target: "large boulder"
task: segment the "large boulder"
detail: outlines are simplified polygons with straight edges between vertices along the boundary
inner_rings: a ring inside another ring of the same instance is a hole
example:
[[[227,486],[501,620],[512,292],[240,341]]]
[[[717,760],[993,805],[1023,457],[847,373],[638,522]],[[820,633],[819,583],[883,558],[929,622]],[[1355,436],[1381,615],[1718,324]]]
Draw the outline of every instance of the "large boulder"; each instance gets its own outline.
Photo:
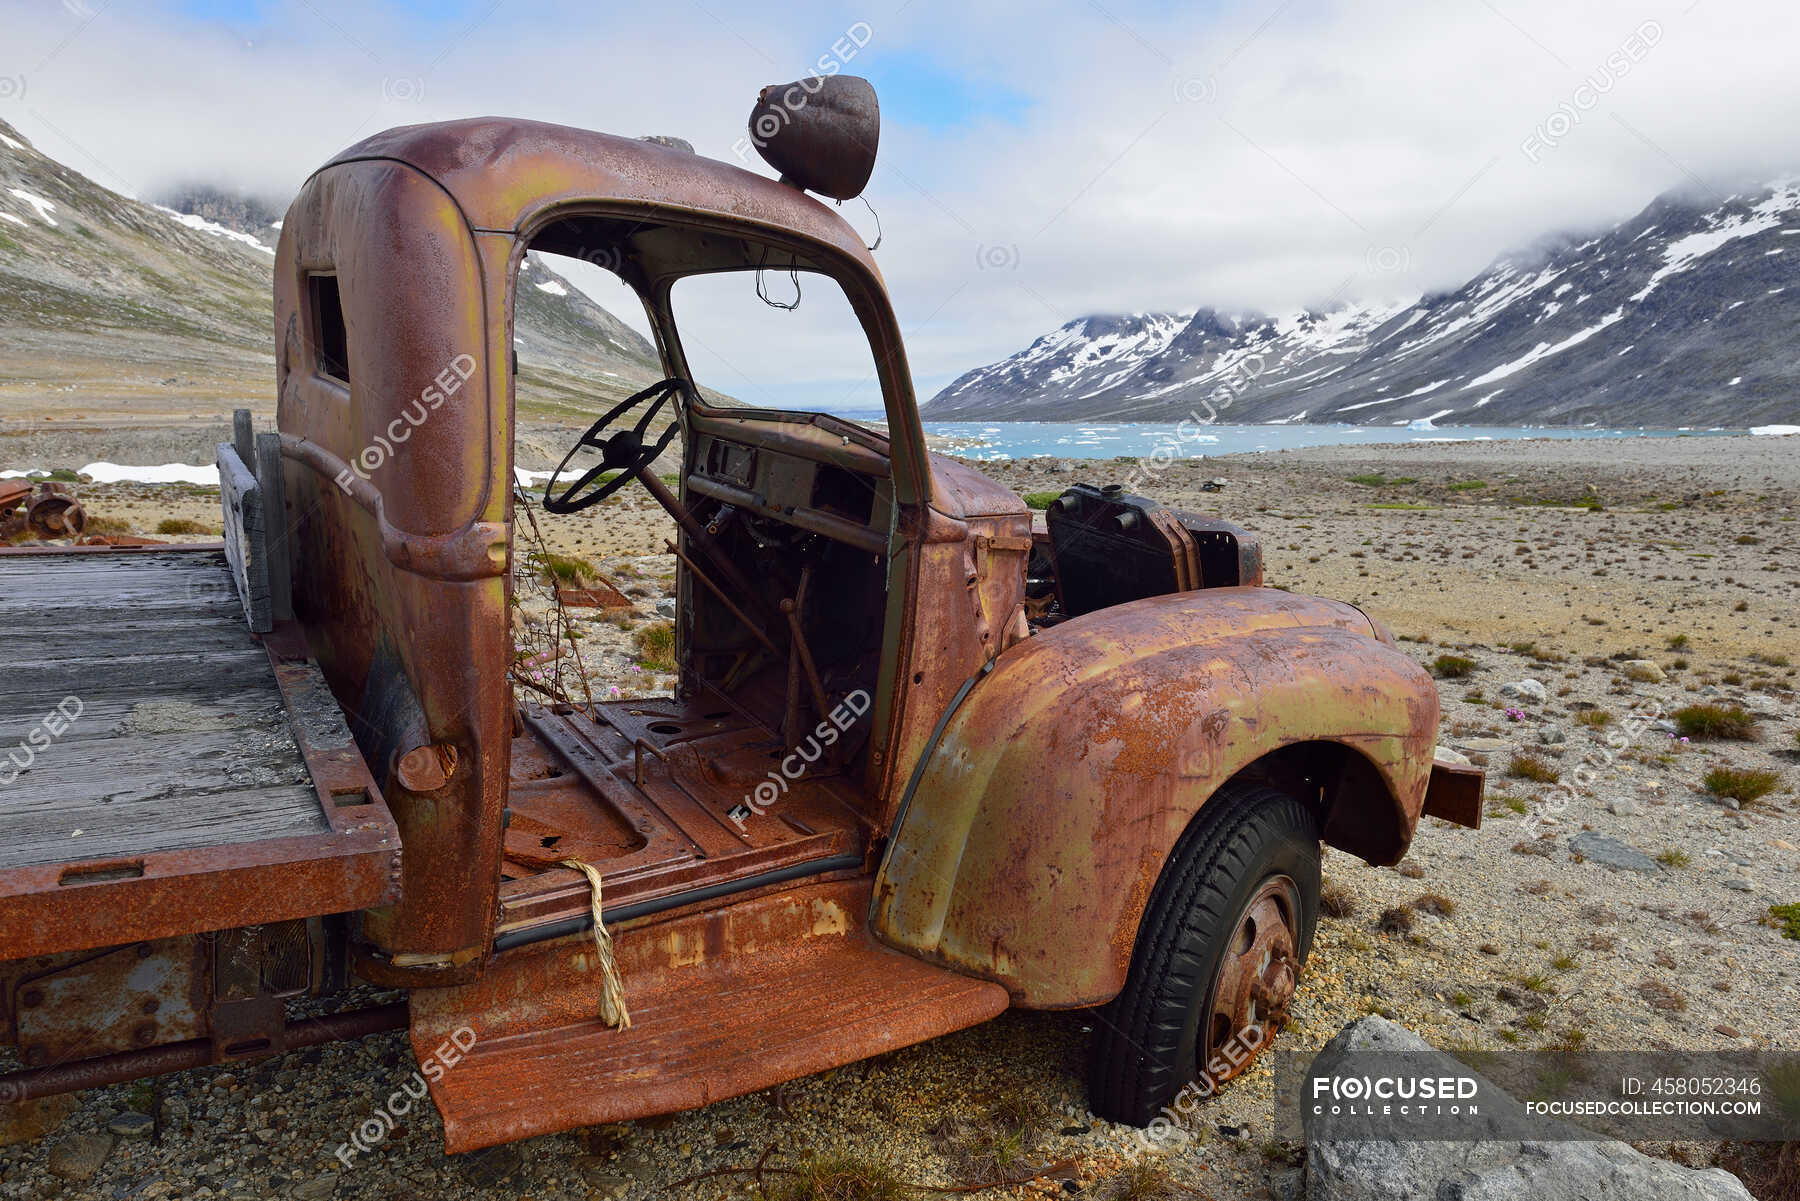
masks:
[[[1317,1201],[1511,1201],[1525,1197],[1541,1201],[1754,1201],[1738,1179],[1720,1169],[1695,1170],[1647,1156],[1619,1141],[1522,1141],[1514,1139],[1486,1139],[1479,1141],[1420,1141],[1374,1140],[1308,1141],[1306,1164],[1306,1196]],[[1469,1075],[1468,1068],[1398,1025],[1376,1016],[1351,1023],[1321,1053],[1321,1059],[1354,1051],[1403,1052],[1447,1076]]]

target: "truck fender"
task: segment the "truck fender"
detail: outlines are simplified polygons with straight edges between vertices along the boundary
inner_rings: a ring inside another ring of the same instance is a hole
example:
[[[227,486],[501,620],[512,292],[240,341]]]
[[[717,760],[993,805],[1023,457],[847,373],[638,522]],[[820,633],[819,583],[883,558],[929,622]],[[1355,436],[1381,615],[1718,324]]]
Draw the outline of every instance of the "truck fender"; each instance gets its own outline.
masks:
[[[1092,613],[1043,631],[1003,654],[946,721],[913,777],[877,879],[870,920],[877,936],[896,949],[1005,985],[1022,1006],[1057,1008],[1104,1004],[1122,988],[1143,911],[1166,858],[1203,803],[1233,776],[1262,772],[1325,806],[1325,840],[1374,862],[1397,862],[1412,835],[1430,775],[1438,712],[1436,688],[1424,670],[1390,645],[1380,628],[1350,605],[1261,588],[1223,588],[1150,598]]]

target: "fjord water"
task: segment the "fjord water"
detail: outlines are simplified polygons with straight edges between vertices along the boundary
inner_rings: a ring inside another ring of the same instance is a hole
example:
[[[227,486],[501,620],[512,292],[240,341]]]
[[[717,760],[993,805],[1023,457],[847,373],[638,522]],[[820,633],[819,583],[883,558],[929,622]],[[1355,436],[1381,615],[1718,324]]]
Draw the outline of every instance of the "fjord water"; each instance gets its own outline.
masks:
[[[926,422],[923,429],[945,450],[974,460],[1011,459],[1044,456],[1067,458],[1102,458],[1154,456],[1189,458],[1340,444],[1361,445],[1534,439],[1663,438],[1742,434],[1741,430],[1670,430],[1545,427],[1430,426],[1421,423],[1390,427],[1338,424],[1239,425],[1182,423],[1054,422]],[[882,419],[880,413],[846,411],[838,415],[874,425]]]

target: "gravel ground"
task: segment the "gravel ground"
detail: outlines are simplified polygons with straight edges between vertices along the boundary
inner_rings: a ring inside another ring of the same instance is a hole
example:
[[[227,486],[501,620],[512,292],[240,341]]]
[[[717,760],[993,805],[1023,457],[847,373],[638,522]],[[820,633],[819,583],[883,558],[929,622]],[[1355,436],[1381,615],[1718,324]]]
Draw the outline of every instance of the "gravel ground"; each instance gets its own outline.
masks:
[[[1178,464],[1143,489],[1184,507],[1216,511],[1263,534],[1271,583],[1357,601],[1390,626],[1422,664],[1450,654],[1472,662],[1444,681],[1441,742],[1489,768],[1488,814],[1479,833],[1427,820],[1404,864],[1383,870],[1331,851],[1324,867],[1340,915],[1323,919],[1284,1045],[1314,1049],[1354,1017],[1382,1012],[1443,1047],[1800,1047],[1800,946],[1767,922],[1770,905],[1800,902],[1800,718],[1793,623],[1800,559],[1791,531],[1800,492],[1800,458],[1783,439],[1687,439],[1329,448]],[[427,1106],[347,1169],[333,1153],[414,1068],[404,1038],[392,1035],[86,1093],[13,1118],[54,1127],[45,1137],[0,1149],[0,1197],[391,1198],[422,1196],[557,1199],[755,1196],[744,1176],[675,1184],[693,1174],[752,1165],[772,1146],[783,1163],[812,1150],[883,1161],[919,1183],[952,1184],[967,1135],[944,1129],[947,1116],[1021,1135],[1025,1162],[1066,1164],[1066,1174],[986,1196],[1108,1196],[1129,1164],[1154,1164],[1194,1196],[1263,1198],[1288,1180],[1293,1147],[1274,1142],[1268,1070],[1261,1065],[1200,1111],[1194,1136],[1155,1143],[1087,1114],[1082,1086],[1088,1015],[1013,1013],[970,1031],[694,1113],[537,1139],[473,1156],[444,1157],[439,1120]],[[586,623],[597,682],[644,692],[661,682],[632,671],[631,629],[655,620],[668,562],[653,556],[668,525],[626,490],[602,523],[546,527],[557,549],[587,555],[641,596],[635,621]],[[90,510],[142,529],[162,514],[208,520],[210,495],[122,486],[88,491]],[[1630,719],[1703,701],[1742,707],[1754,717],[1754,741],[1681,741],[1660,725]],[[1126,465],[1042,463],[982,466],[1023,493],[1125,477]],[[1775,773],[1772,792],[1736,807],[1704,790],[1704,775],[1720,766]],[[1570,774],[1590,754],[1602,769],[1565,810],[1549,812],[1547,784],[1513,775],[1515,767]],[[1644,1150],[1707,1162],[1717,1147],[1652,1145]],[[1606,756],[1606,735],[1629,735]]]

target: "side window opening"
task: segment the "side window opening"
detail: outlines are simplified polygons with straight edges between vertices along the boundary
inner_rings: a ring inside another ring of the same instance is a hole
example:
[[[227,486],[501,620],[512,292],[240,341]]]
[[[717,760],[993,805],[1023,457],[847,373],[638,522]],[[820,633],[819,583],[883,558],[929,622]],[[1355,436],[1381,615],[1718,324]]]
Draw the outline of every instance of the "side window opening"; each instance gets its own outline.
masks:
[[[315,364],[316,372],[348,386],[351,382],[347,340],[347,332],[337,277],[330,275],[308,276],[309,297],[313,320]]]

